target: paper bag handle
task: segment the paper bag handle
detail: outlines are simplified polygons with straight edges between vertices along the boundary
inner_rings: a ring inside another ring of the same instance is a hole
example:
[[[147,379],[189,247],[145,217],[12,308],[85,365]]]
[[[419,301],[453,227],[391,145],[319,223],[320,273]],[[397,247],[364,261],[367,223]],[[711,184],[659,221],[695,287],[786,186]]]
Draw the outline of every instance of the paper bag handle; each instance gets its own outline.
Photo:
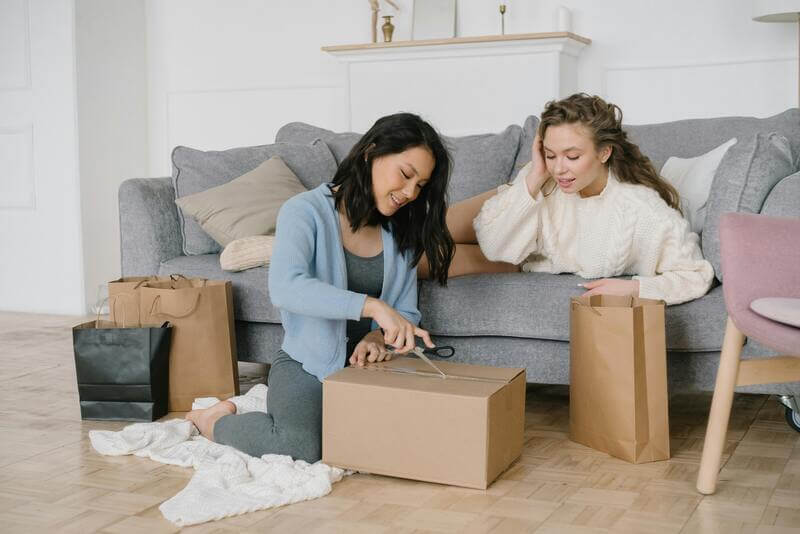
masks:
[[[115,310],[117,302],[120,297],[132,297],[131,293],[121,293],[116,295],[110,296],[103,299],[102,303],[108,302],[111,306],[111,315],[116,316]],[[122,323],[122,328],[126,328],[126,310],[123,306]],[[95,326],[99,328],[100,315],[100,311],[103,306],[99,306],[98,308]],[[140,324],[141,318],[139,314],[139,310],[137,305],[137,315],[139,320],[137,324]],[[116,320],[113,320],[114,323],[116,327]]]
[[[176,282],[180,280],[184,280],[190,284],[191,284],[191,279],[184,275],[180,273],[174,273],[170,274],[170,278],[171,282]],[[203,282],[200,287],[205,287],[209,279],[203,278],[194,278]],[[172,289],[175,289],[174,285]]]
[[[161,311],[157,311],[156,308],[161,299],[161,295],[156,295],[151,305],[150,312],[149,311],[150,316],[160,315],[174,319],[179,319],[184,318],[192,314],[198,307],[201,295],[198,291],[194,304],[188,308],[188,310],[180,314],[172,314],[165,312]]]

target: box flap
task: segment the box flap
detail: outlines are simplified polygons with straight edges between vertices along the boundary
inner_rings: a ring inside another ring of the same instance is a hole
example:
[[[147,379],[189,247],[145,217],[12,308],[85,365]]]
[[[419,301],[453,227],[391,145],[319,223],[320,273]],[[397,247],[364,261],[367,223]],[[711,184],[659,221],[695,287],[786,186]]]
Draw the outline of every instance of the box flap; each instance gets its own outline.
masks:
[[[326,378],[325,381],[331,381],[380,387],[387,387],[454,395],[477,397],[488,397],[525,371],[520,368],[506,368],[437,361],[433,362],[448,376],[444,379],[432,368],[418,358],[406,357],[399,357],[386,362],[371,364],[364,367],[347,367]]]

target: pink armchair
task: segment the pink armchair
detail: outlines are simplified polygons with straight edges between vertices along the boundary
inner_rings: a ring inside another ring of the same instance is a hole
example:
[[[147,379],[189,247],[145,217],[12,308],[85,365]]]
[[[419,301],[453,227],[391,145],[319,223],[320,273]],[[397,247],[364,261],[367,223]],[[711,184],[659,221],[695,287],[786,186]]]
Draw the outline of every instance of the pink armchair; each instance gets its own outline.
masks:
[[[735,387],[745,385],[792,382],[800,380],[800,329],[765,318],[750,309],[751,301],[766,297],[789,297],[800,298],[800,218],[776,217],[739,213],[728,213],[722,217],[720,228],[721,261],[724,280],[723,288],[728,317],[697,483],[699,493],[711,494],[715,491]],[[740,360],[740,354],[746,336],[784,355],[775,357]],[[797,397],[788,396],[783,399],[789,408],[788,414],[797,415]]]

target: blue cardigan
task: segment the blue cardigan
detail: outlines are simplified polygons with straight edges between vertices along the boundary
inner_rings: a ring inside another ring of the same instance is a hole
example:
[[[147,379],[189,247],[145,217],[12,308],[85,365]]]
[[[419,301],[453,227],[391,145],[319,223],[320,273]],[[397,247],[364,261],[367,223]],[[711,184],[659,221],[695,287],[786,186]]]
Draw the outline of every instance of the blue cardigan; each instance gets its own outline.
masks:
[[[282,349],[303,366],[304,370],[321,380],[344,366],[346,346],[346,320],[359,320],[367,296],[347,290],[347,274],[339,221],[329,184],[323,184],[313,190],[299,194],[284,203],[278,214],[275,239],[268,275],[269,296],[272,302],[280,311],[285,332]],[[401,254],[391,232],[381,228],[384,258],[384,272],[381,299],[415,325],[419,324],[420,314],[417,308],[417,269],[411,265],[411,251]],[[373,329],[378,327],[373,320]]]

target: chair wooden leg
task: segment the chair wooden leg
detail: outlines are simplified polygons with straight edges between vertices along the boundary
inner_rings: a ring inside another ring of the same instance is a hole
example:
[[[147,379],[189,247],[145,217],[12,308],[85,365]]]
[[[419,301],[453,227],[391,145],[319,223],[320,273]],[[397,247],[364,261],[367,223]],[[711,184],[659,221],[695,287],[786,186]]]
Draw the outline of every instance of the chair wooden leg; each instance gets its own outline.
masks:
[[[700,493],[708,495],[715,492],[726,435],[737,377],[741,350],[744,340],[744,336],[729,317],[727,323],[708,423],[696,487]]]

